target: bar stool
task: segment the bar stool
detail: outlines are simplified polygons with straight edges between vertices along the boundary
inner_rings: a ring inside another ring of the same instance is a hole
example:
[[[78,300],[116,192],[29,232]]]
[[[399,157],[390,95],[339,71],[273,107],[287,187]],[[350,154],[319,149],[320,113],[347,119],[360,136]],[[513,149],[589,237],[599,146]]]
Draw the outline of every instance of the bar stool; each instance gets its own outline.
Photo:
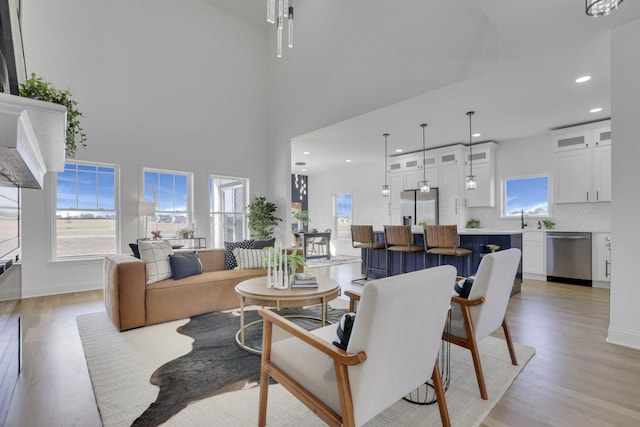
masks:
[[[400,226],[390,225],[384,225],[385,237],[385,245],[388,258],[392,252],[399,252],[401,256],[400,261],[401,272],[405,274],[404,257],[404,253],[410,253],[423,252],[423,263],[424,265],[425,250],[425,246],[418,246],[413,244],[411,226],[407,225]],[[391,276],[392,265],[387,257],[387,275]]]
[[[467,257],[467,277],[470,276],[472,250],[459,247],[459,237],[457,229],[457,225],[424,225],[424,236],[426,251],[427,254],[438,255],[438,265],[442,265],[442,256],[463,256]],[[463,266],[464,268],[464,259]]]
[[[353,280],[351,281],[362,280],[369,280],[368,275],[370,270],[387,272],[387,265],[384,269],[371,267],[371,261],[373,250],[385,249],[385,244],[375,242],[375,239],[372,225],[351,225],[352,248],[365,249],[365,274],[362,278]]]

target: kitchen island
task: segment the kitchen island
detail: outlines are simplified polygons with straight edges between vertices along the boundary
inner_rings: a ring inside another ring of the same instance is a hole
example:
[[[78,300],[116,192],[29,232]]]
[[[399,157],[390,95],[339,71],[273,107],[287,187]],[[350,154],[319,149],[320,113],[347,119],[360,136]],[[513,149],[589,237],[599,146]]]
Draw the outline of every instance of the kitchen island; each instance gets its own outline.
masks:
[[[486,245],[495,245],[501,247],[497,250],[516,248],[522,250],[522,230],[504,230],[480,229],[465,229],[459,231],[460,241],[460,247],[472,249],[471,264],[471,271],[474,275],[483,256],[491,252]],[[404,254],[404,268],[408,272],[437,266],[438,257],[433,255],[426,255],[422,252]],[[444,256],[442,260],[443,264],[449,264],[455,266],[459,276],[464,276],[466,272],[465,257],[450,257]],[[383,250],[374,250],[371,259],[371,267],[385,270],[387,251]],[[414,227],[412,232],[414,245],[424,246],[424,235],[421,227]],[[522,280],[522,262],[521,260],[514,282],[513,294],[520,292]],[[392,256],[398,254],[391,254],[392,272],[396,274],[401,271],[400,256]],[[384,231],[374,231],[376,242],[384,243]],[[374,278],[383,277],[385,273],[370,271],[369,277]],[[364,275],[365,255],[364,249],[361,254],[363,260],[362,269]]]

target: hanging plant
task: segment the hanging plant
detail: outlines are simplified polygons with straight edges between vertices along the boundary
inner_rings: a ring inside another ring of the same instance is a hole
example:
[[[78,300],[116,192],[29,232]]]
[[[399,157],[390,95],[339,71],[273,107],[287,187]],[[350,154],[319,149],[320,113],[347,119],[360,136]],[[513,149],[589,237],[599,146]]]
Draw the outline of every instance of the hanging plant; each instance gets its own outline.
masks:
[[[72,97],[71,93],[67,90],[62,91],[55,88],[51,83],[33,73],[30,78],[21,83],[19,87],[19,95],[23,97],[50,102],[65,106],[67,109],[67,122],[65,152],[67,158],[74,158],[78,147],[86,148],[86,135],[80,125],[79,117],[84,117],[77,107],[77,102]]]

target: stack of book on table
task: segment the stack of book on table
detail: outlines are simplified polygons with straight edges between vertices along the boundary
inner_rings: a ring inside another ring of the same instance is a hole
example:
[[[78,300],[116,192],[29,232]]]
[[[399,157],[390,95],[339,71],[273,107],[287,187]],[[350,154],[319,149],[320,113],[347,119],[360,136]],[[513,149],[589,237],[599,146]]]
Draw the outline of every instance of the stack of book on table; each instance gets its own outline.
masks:
[[[318,280],[316,276],[312,274],[308,273],[296,273],[292,284],[292,288],[299,288],[318,287]]]

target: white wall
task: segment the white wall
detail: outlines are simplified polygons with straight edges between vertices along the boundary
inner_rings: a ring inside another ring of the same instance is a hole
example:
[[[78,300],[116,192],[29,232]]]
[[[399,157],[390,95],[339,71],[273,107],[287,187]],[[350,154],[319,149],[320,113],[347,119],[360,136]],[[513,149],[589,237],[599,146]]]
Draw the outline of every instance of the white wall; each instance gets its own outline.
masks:
[[[384,181],[384,166],[381,158],[380,164],[345,169],[327,174],[315,175],[309,178],[309,213],[312,220],[310,226],[322,230],[329,228],[333,228],[332,240],[333,254],[359,255],[360,251],[352,248],[350,239],[336,240],[335,229],[333,222],[333,195],[340,193],[352,193],[352,224],[372,224],[375,230],[382,230],[384,224],[390,224],[389,205],[389,198],[381,197],[381,186]]]
[[[611,253],[612,259],[610,324],[608,338],[609,342],[640,349],[640,311],[637,304],[640,299],[640,287],[637,282],[638,246],[640,239],[640,229],[638,225],[638,214],[640,210],[640,200],[637,196],[637,181],[631,177],[637,169],[640,156],[640,145],[638,137],[638,117],[640,117],[640,86],[637,79],[640,74],[640,51],[632,40],[640,40],[640,19],[612,30],[611,44],[612,130],[615,140],[612,146],[612,244]]]
[[[88,148],[77,152],[77,159],[118,164],[121,172],[121,252],[129,253],[128,244],[140,236],[141,229],[137,211],[142,166],[195,173],[195,212],[199,235],[208,237],[208,175],[213,174],[247,177],[251,179],[251,192],[267,193],[266,139],[266,107],[267,103],[266,48],[263,32],[199,0],[154,0],[91,2],[80,0],[23,0],[23,36],[28,72],[35,72],[61,88],[69,88],[85,116],[82,125],[88,136]],[[51,223],[47,185],[43,191],[25,190],[23,194],[23,294],[29,296],[102,288],[102,260],[49,262],[48,255],[51,244],[47,230]]]

